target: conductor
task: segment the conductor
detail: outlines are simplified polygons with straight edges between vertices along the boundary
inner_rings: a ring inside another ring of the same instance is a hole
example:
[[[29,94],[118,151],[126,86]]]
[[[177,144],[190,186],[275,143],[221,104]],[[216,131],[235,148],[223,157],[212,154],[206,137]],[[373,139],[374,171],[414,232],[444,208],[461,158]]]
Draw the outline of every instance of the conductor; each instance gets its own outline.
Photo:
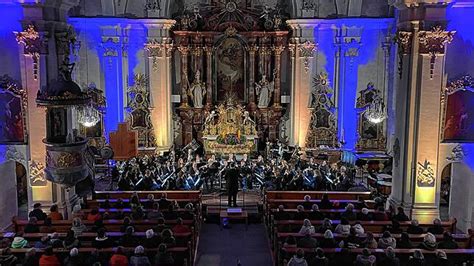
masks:
[[[237,207],[236,198],[237,200],[238,188],[239,179],[238,181],[239,174],[239,170],[236,167],[234,162],[231,162],[228,169],[226,171],[225,175],[226,179],[228,196],[228,206],[231,207],[231,202],[233,207]]]

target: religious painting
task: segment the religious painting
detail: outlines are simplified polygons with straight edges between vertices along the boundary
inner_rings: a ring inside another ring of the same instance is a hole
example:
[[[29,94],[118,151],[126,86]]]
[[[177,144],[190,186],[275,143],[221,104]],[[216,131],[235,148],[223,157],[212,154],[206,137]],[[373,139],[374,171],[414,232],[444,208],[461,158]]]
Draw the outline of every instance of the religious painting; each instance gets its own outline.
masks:
[[[425,159],[424,163],[418,162],[417,169],[417,179],[416,177],[418,187],[434,187],[435,180],[435,176],[433,167],[431,163],[427,160]]]
[[[471,107],[474,105],[474,83],[471,77],[465,76],[458,80],[451,82],[446,89],[445,104],[443,139],[444,142],[474,142],[474,108]]]
[[[384,121],[378,123],[374,123],[368,120],[365,114],[370,107],[377,103],[382,103],[381,109],[384,111],[383,99],[382,98],[383,93],[379,89],[375,88],[374,83],[369,82],[366,88],[360,91],[356,103],[356,108],[358,111],[358,140],[356,146],[358,150],[384,150],[386,145],[386,140],[384,132],[384,128],[385,124]]]
[[[216,62],[217,82],[215,83],[217,87],[215,97],[220,104],[225,101],[227,96],[231,94],[235,95],[239,102],[245,102],[246,94],[245,90],[246,86],[245,81],[245,60],[246,55],[243,44],[236,38],[225,38],[218,47],[216,53]]]
[[[26,142],[25,126],[24,115],[26,104],[24,97],[25,97],[24,92],[12,79],[7,76],[0,77],[0,105],[3,111],[0,115],[0,144],[22,144]]]
[[[50,140],[62,140],[66,139],[67,131],[67,123],[65,122],[66,118],[66,110],[61,108],[53,108],[55,109],[50,109],[48,113],[48,118],[50,122],[49,125],[51,125],[48,129],[49,133],[48,138]]]

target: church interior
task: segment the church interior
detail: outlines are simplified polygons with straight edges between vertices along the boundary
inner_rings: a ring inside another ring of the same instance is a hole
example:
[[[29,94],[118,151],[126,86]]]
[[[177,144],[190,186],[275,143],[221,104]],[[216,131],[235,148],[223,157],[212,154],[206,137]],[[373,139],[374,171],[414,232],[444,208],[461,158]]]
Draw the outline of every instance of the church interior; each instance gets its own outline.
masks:
[[[474,265],[474,47],[474,0],[0,0],[0,107],[0,165],[0,265],[111,265],[203,266],[392,265]]]

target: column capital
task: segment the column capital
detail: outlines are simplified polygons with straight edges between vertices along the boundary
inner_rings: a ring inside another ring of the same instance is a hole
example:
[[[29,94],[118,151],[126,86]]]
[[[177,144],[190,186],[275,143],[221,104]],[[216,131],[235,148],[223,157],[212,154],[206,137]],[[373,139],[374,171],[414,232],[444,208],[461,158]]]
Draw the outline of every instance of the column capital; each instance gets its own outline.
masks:
[[[451,43],[454,37],[455,31],[445,31],[441,26],[437,26],[432,28],[432,30],[426,31],[419,31],[418,36],[419,41],[420,45],[419,52],[422,54],[428,54],[433,55],[440,54],[444,54],[446,45],[447,44]]]
[[[191,49],[189,46],[185,46],[181,45],[179,47],[178,45],[178,50],[183,56],[187,56],[189,53]]]
[[[314,53],[317,49],[318,44],[312,41],[306,40],[306,41],[297,45],[301,56],[302,57],[304,58],[304,68],[306,73],[308,73],[310,68],[310,64],[309,59],[313,57],[314,55]]]
[[[456,0],[389,0],[389,4],[399,9],[405,9],[414,8],[418,7],[422,5],[447,5],[451,3],[456,2]]]

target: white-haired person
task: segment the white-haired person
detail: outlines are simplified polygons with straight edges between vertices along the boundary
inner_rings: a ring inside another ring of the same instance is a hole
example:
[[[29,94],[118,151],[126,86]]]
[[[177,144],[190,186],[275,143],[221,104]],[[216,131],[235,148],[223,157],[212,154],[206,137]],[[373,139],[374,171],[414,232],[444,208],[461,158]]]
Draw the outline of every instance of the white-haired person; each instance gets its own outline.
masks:
[[[148,256],[146,256],[144,247],[140,245],[136,247],[134,251],[134,255],[131,256],[130,261],[130,266],[151,266],[150,260],[149,260]]]
[[[315,229],[313,225],[312,225],[310,220],[306,219],[304,219],[303,222],[303,224],[300,230],[299,229],[299,233],[304,235],[310,233],[308,234],[313,234],[315,233]]]

